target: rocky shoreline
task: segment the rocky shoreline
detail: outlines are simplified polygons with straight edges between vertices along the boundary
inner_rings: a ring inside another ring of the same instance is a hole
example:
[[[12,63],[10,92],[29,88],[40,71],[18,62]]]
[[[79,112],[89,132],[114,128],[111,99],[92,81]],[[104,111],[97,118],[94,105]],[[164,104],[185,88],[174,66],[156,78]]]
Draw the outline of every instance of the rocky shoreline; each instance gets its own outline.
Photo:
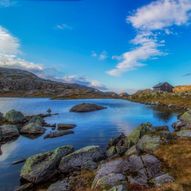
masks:
[[[73,146],[65,145],[48,152],[36,154],[20,162],[25,162],[20,172],[21,182],[21,186],[16,189],[18,191],[38,191],[42,190],[53,191],[53,190],[60,191],[129,191],[147,191],[145,190],[157,191],[170,185],[175,184],[177,179],[176,174],[172,173],[172,168],[166,168],[167,162],[159,155],[161,146],[165,150],[166,148],[173,147],[173,144],[177,144],[186,138],[190,142],[191,134],[191,111],[189,110],[180,116],[178,121],[173,125],[175,132],[170,132],[167,126],[162,126],[156,127],[149,123],[142,124],[133,130],[130,134],[126,135],[122,134],[119,136],[110,140],[106,149],[101,148],[95,145],[85,147],[78,150],[75,150]],[[21,113],[12,110],[6,114],[4,118],[11,123],[24,123],[24,134],[28,129],[36,134],[43,133],[43,118],[48,115],[43,115],[24,117]],[[7,126],[0,126],[1,133],[0,138],[2,144],[9,140],[2,132],[8,127]],[[15,130],[15,127],[9,127],[14,129],[14,132],[8,133],[5,135],[15,135],[12,137],[18,137],[21,129]],[[73,124],[67,125],[63,124],[59,127],[61,128],[68,127],[67,131],[76,126]],[[35,123],[35,127],[36,131],[28,124]],[[170,190],[178,191],[175,188]],[[191,153],[186,153],[189,157]],[[13,121],[13,116],[18,116],[15,117]]]

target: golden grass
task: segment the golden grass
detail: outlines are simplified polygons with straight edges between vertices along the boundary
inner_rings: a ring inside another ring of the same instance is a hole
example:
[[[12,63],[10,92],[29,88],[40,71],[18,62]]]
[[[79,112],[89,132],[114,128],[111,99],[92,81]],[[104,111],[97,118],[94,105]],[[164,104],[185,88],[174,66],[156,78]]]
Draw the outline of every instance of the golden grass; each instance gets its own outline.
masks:
[[[168,145],[163,145],[158,149],[155,151],[155,155],[163,162],[164,166],[164,170],[168,172],[175,178],[175,182],[170,184],[163,185],[162,187],[158,188],[146,189],[149,191],[191,191],[191,139],[179,139]]]

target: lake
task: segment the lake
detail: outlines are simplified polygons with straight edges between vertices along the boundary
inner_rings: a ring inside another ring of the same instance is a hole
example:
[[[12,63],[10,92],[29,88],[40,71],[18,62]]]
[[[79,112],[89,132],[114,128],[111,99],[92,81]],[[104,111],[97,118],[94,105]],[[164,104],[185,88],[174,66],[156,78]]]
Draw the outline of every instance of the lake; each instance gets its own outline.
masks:
[[[13,191],[16,186],[19,185],[19,173],[23,164],[11,165],[12,162],[32,155],[38,153],[54,149],[59,146],[69,144],[73,145],[77,149],[89,145],[98,145],[105,147],[109,139],[123,133],[128,134],[130,131],[141,123],[150,122],[154,125],[168,125],[171,131],[171,124],[177,120],[177,113],[159,111],[149,106],[118,99],[98,99],[68,100],[53,100],[42,98],[0,98],[0,112],[4,113],[12,109],[18,110],[22,112],[26,115],[32,115],[46,112],[49,107],[53,113],[59,113],[57,115],[46,118],[46,122],[53,124],[54,123],[73,123],[77,125],[73,134],[51,139],[43,139],[44,135],[41,136],[35,139],[31,139],[23,136],[20,136],[17,140],[8,143],[1,146],[2,153],[0,156],[0,191]],[[107,109],[88,113],[73,113],[69,112],[70,107],[83,102],[88,103],[95,103],[107,107]],[[46,135],[52,128],[47,128]]]

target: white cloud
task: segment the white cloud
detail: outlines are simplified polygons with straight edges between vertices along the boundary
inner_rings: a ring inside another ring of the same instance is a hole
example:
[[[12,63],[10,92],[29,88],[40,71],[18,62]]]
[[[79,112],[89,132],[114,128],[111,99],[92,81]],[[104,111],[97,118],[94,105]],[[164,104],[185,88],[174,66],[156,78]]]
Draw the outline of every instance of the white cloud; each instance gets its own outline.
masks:
[[[0,26],[0,67],[5,67],[14,68],[25,69],[31,71],[39,71],[43,70],[43,66],[38,64],[35,64],[31,62],[25,60],[20,57],[21,56],[20,45],[19,40],[11,34],[4,28]]]
[[[104,85],[100,82],[96,80],[89,80],[88,78],[81,76],[80,77],[75,75],[72,75],[68,76],[63,76],[65,77],[58,79],[61,81],[67,83],[75,83],[86,86],[91,87],[102,90],[107,90],[106,86]]]
[[[60,30],[72,30],[73,29],[70,25],[64,24],[59,24],[55,27]]]
[[[134,70],[145,65],[143,62],[154,57],[155,57],[167,54],[161,51],[160,47],[165,45],[165,40],[159,40],[160,30],[164,34],[169,35],[173,34],[170,28],[174,26],[179,26],[188,24],[191,17],[191,0],[157,0],[141,8],[137,9],[133,15],[127,17],[127,22],[132,24],[133,27],[137,30],[137,34],[135,38],[130,42],[135,46],[133,50],[126,52],[119,56],[115,56],[112,58],[120,60],[120,61],[115,68],[106,72],[112,76],[118,76],[123,73],[129,71]]]
[[[103,52],[98,53],[94,51],[92,51],[91,56],[96,58],[101,61],[103,61],[107,59],[108,57],[108,55],[106,51],[101,51]]]

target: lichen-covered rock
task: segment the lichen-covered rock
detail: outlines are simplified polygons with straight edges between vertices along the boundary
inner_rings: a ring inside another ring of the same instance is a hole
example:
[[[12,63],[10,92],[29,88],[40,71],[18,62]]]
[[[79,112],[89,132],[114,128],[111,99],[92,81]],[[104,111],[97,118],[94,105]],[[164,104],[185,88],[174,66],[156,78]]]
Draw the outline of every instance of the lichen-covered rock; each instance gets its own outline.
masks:
[[[57,124],[57,129],[59,130],[63,130],[72,129],[76,127],[76,125],[74,124],[66,124],[61,123]]]
[[[156,177],[151,180],[151,183],[158,187],[159,187],[166,183],[170,183],[174,181],[174,178],[167,173],[165,174],[163,174]]]
[[[37,115],[38,116],[34,116],[30,119],[29,123],[34,123],[40,125],[41,127],[44,122],[44,120],[41,116]]]
[[[22,134],[35,135],[40,135],[44,133],[46,129],[42,127],[42,126],[37,123],[28,123],[28,124],[24,126],[20,129],[20,133]]]
[[[157,148],[159,147],[161,142],[160,137],[161,136],[149,135],[145,135],[138,141],[137,145],[137,149],[142,152],[151,153]]]
[[[87,146],[72,153],[62,158],[62,159],[59,166],[59,170],[64,173],[68,173],[72,171],[77,171],[82,169],[91,170],[97,168],[97,163],[105,157],[105,155],[102,149],[98,146]]]
[[[83,104],[79,104],[75,106],[70,109],[70,112],[86,112],[95,111],[105,109],[107,108],[99,105],[87,103],[81,103]]]
[[[191,137],[191,130],[183,130],[176,132],[176,135],[180,137]]]
[[[108,162],[106,162],[100,165],[96,173],[96,175],[92,184],[92,188],[102,187],[103,188],[110,186],[110,187],[113,186],[117,185],[125,181],[125,177],[124,175],[125,173],[129,168],[127,161],[128,160],[121,159],[122,158],[118,159],[112,160]]]
[[[3,143],[4,143],[13,139],[14,139],[19,136],[19,132],[16,125],[4,125],[0,126],[0,142]]]
[[[129,157],[129,156],[133,155],[137,155],[138,153],[136,146],[135,144],[134,146],[133,146],[126,151],[125,156]]]
[[[117,153],[116,148],[115,146],[112,146],[108,148],[106,152],[107,157],[111,157],[115,155]]]
[[[57,182],[52,184],[49,186],[47,191],[71,191],[71,186],[68,179],[65,179],[61,181],[57,181]]]
[[[5,118],[8,122],[13,123],[19,123],[23,121],[24,119],[24,115],[20,112],[15,110],[11,110],[5,114]]]
[[[145,134],[149,132],[153,131],[152,125],[149,123],[145,123],[143,124],[142,124],[136,128],[134,129],[133,130],[127,137],[128,141],[129,141],[130,145],[131,146],[137,143],[140,138]]]
[[[41,182],[46,181],[54,175],[56,171],[58,165],[62,157],[74,151],[74,148],[71,146],[65,146],[55,149],[55,150],[44,153],[37,154],[32,156],[27,159],[23,167],[22,166],[20,177],[28,181],[33,183],[37,183]]]
[[[181,115],[179,119],[187,124],[191,124],[191,110],[188,111]]]

